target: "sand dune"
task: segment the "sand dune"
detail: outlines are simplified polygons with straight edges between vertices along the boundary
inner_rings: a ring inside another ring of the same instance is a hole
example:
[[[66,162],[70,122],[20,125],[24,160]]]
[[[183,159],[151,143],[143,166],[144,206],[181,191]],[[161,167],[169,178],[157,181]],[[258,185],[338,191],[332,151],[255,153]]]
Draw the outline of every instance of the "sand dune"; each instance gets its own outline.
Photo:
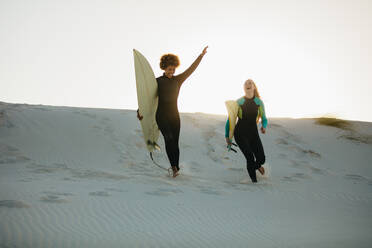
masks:
[[[258,176],[258,184],[252,184],[248,179],[243,154],[227,152],[224,142],[224,116],[201,114],[181,114],[181,175],[174,179],[151,162],[142,139],[140,127],[134,111],[126,110],[95,109],[0,103],[0,247],[372,247],[372,217],[372,146],[370,140],[372,133],[372,123],[351,122],[352,131],[317,124],[311,119],[269,119],[269,126],[266,135],[261,135],[267,159],[265,176]],[[154,154],[155,160],[165,166],[169,164],[164,152]],[[159,142],[164,150],[162,136]]]

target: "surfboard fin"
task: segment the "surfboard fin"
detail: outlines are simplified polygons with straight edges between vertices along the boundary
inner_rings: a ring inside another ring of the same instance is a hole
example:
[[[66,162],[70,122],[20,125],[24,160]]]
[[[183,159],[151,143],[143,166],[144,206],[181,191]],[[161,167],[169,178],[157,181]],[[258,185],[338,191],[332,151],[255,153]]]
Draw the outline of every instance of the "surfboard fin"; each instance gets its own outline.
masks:
[[[159,151],[161,150],[160,146],[155,142],[154,143],[154,148]]]

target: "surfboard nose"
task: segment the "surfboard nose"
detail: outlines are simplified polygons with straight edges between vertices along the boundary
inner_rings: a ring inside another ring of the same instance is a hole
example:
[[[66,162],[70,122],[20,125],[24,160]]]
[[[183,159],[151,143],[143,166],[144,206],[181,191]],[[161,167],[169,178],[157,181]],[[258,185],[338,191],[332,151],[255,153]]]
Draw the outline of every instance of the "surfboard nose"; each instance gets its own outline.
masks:
[[[142,55],[139,51],[133,48],[133,52],[134,56],[138,56]]]

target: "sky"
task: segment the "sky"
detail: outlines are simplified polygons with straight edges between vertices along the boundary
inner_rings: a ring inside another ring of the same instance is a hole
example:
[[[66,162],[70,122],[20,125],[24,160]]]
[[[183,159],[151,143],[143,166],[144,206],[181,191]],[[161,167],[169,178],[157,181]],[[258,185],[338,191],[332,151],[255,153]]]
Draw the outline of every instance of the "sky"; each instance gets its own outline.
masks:
[[[309,1],[281,0],[241,1],[235,0],[215,1],[191,0],[186,1],[100,0],[0,0],[0,100],[5,102],[65,106],[124,109],[137,109],[137,102],[133,55],[133,48],[139,50],[148,60],[157,76],[163,75],[158,63],[162,54],[171,53],[178,55],[181,63],[175,74],[183,72],[203,50],[204,46],[209,45],[208,51],[197,69],[184,84],[181,90],[178,103],[180,112],[199,112],[219,114],[226,114],[224,101],[238,98],[243,95],[243,82],[249,78],[254,80],[265,104],[268,117],[316,117],[324,115],[353,120],[372,121],[371,101],[372,83],[372,1],[338,0],[315,0]]]

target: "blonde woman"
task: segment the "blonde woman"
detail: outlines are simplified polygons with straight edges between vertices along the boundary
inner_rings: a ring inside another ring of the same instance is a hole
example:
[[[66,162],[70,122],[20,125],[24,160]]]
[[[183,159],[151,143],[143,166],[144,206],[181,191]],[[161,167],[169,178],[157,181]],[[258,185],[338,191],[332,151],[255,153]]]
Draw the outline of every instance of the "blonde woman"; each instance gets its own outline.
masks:
[[[263,102],[261,99],[256,86],[253,80],[249,79],[244,83],[244,88],[245,96],[244,96],[237,100],[239,106],[238,119],[234,132],[234,137],[236,142],[246,159],[246,163],[248,173],[253,183],[257,183],[256,172],[257,169],[262,175],[266,172],[262,166],[265,162],[265,155],[261,140],[258,131],[257,124],[260,118],[262,123],[261,127],[261,131],[264,135],[266,133],[267,121]],[[229,120],[227,120],[225,131],[225,134],[227,145],[231,147],[232,142],[229,138]]]

